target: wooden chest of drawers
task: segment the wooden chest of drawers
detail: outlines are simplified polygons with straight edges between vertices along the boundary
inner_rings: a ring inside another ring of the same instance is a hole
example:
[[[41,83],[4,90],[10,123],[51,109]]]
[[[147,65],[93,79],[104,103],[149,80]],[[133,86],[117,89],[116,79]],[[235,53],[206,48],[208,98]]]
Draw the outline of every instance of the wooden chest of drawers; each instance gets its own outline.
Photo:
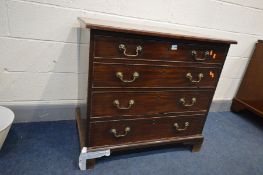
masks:
[[[97,153],[95,151],[108,150],[113,151],[166,144],[183,143],[193,145],[193,151],[198,151],[203,141],[202,132],[206,118],[221,71],[230,45],[236,43],[235,41],[205,38],[205,37],[176,34],[177,31],[151,27],[97,20],[93,19],[80,18],[81,23],[88,36],[89,47],[82,47],[82,52],[89,52],[89,70],[87,104],[83,110],[77,110],[77,120],[79,131],[81,147],[87,147],[87,153]],[[92,163],[96,157],[89,154],[88,158]]]

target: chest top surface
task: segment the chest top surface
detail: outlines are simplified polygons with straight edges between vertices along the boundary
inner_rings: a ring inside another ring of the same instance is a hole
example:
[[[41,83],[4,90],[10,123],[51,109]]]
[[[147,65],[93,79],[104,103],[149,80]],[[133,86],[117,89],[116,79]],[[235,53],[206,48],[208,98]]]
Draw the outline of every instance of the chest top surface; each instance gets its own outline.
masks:
[[[93,29],[104,30],[110,31],[127,33],[143,35],[154,36],[177,39],[192,40],[208,42],[217,43],[233,44],[237,44],[237,41],[233,40],[229,40],[220,38],[213,37],[209,37],[205,35],[184,30],[180,30],[173,28],[163,27],[151,25],[139,24],[125,22],[121,22],[116,20],[106,20],[95,18],[80,17],[78,18],[81,24],[81,27]]]

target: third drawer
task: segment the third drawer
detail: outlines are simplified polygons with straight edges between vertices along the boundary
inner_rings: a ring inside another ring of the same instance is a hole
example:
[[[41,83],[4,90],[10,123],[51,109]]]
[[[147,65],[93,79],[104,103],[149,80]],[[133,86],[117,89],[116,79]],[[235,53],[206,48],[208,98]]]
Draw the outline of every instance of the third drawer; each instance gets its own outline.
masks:
[[[213,90],[198,90],[194,91],[186,90],[171,90],[169,91],[125,91],[121,92],[112,91],[102,92],[98,91],[92,92],[92,99],[91,118],[102,118],[128,116],[135,117],[148,116],[152,116],[162,114],[162,115],[175,113],[194,112],[205,112],[208,110],[213,94]]]

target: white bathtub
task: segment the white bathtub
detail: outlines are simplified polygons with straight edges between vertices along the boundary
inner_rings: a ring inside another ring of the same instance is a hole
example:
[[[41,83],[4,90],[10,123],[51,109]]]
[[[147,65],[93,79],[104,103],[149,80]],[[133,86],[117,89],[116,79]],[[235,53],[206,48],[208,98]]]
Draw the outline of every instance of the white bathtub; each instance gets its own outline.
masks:
[[[0,151],[7,135],[12,124],[14,119],[14,115],[13,111],[12,111],[9,109],[5,107],[0,106]]]

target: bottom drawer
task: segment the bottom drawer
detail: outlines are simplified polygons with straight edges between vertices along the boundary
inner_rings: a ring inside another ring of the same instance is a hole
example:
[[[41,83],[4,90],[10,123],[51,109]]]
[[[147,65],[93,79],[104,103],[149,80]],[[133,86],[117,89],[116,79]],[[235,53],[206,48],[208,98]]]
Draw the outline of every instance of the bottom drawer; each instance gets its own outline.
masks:
[[[92,122],[90,128],[90,146],[93,147],[111,145],[115,145],[124,144],[142,141],[154,140],[174,137],[178,137],[192,135],[201,134],[205,120],[205,115],[180,115],[182,116],[165,117],[159,118],[137,119],[126,120],[112,121],[102,121]]]

